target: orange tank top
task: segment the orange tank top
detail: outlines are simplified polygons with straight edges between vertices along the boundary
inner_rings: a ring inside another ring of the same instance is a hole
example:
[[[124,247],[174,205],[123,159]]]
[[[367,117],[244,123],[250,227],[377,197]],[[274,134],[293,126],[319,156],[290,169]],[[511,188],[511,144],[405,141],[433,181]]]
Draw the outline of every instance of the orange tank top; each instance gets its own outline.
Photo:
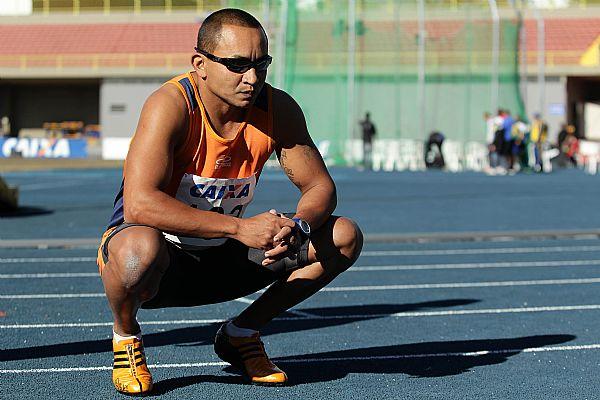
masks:
[[[174,84],[186,99],[189,116],[189,125],[186,139],[183,146],[175,154],[172,178],[167,188],[167,193],[192,207],[207,211],[213,211],[241,218],[248,205],[252,201],[258,178],[266,161],[273,152],[271,92],[271,88],[268,84],[264,85],[255,102],[247,112],[245,121],[241,124],[234,138],[225,140],[216,133],[209,120],[192,73],[188,73],[171,79],[166,84]],[[164,233],[166,238],[188,248],[197,248],[210,247],[224,243],[226,239],[205,239],[179,236]]]
[[[235,137],[229,140],[219,136],[211,125],[208,118],[192,73],[188,72],[171,79],[165,83],[176,86],[186,100],[189,124],[184,144],[175,152],[173,166],[172,177],[166,188],[166,193],[190,206],[201,210],[217,212],[241,218],[252,199],[258,179],[264,165],[274,150],[274,141],[272,137],[273,116],[272,107],[272,87],[265,83],[255,102],[248,110],[245,121],[241,124]],[[207,239],[181,236],[164,233],[167,239],[185,248],[198,249],[220,245],[227,239]],[[109,227],[123,222],[122,188],[115,202],[115,209]]]

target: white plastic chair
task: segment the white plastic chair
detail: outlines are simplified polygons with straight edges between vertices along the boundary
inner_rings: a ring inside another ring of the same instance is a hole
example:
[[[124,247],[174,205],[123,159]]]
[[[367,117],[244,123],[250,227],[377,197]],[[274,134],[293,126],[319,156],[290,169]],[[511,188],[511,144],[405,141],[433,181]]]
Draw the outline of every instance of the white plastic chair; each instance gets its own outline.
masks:
[[[590,174],[595,175],[598,171],[598,164],[600,161],[600,143],[584,140],[580,140],[579,145],[579,149],[577,157],[583,166],[585,171]]]

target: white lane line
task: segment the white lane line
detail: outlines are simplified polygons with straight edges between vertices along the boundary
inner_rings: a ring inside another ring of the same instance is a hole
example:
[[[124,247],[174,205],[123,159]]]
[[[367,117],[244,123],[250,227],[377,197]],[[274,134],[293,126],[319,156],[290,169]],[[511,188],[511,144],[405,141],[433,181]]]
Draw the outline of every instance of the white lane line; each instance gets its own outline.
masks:
[[[360,257],[400,256],[420,256],[443,255],[459,255],[482,254],[510,254],[533,253],[562,252],[585,252],[600,251],[600,246],[549,246],[547,247],[528,247],[494,248],[464,249],[445,249],[423,250],[393,250],[371,251],[363,251]]]
[[[587,252],[600,251],[600,246],[553,246],[551,247],[532,247],[510,248],[496,248],[464,249],[430,250],[406,250],[390,251],[386,250],[382,251],[362,251],[361,257],[401,256],[422,256],[439,255],[504,254],[539,253],[556,252]],[[96,261],[96,257],[51,257],[47,258],[39,257],[33,257],[29,258],[0,258],[0,264],[7,263],[48,263],[71,262],[92,262]]]
[[[499,354],[516,354],[520,353],[529,354],[544,352],[574,351],[591,350],[600,350],[600,344],[589,344],[587,345],[555,346],[507,349],[483,350],[468,352],[421,353],[419,354],[405,354],[382,356],[342,357],[308,358],[274,358],[273,360],[279,363],[314,363],[333,362],[387,360],[428,358],[451,357],[482,357]],[[112,366],[91,366],[89,367],[54,368],[18,369],[0,369],[0,374],[54,373],[69,372],[76,372],[99,371],[111,370]],[[220,367],[229,365],[228,363],[222,362],[202,362],[198,363],[149,364],[148,368],[155,369],[187,368],[210,367]]]
[[[461,249],[419,250],[401,250],[363,251],[360,257],[402,256],[420,256],[443,255],[509,254],[536,253],[559,252],[587,252],[600,251],[600,246],[550,246],[546,247],[530,247],[508,248],[495,248]],[[59,257],[51,258],[33,257],[31,258],[0,258],[0,264],[5,263],[40,263],[45,262],[49,263],[66,262],[92,262],[97,259],[94,257]]]
[[[37,257],[33,258],[0,258],[0,264],[6,264],[29,263],[57,263],[80,262],[95,262],[97,258],[93,257],[51,257],[47,258]]]
[[[39,190],[42,189],[52,189],[61,187],[65,187],[78,186],[88,182],[87,178],[86,180],[78,180],[66,182],[50,183],[28,184],[19,186],[19,191]]]
[[[544,280],[507,281],[477,282],[444,283],[426,284],[387,285],[358,286],[338,287],[326,287],[320,290],[320,292],[335,292],[358,291],[385,290],[399,290],[422,289],[457,288],[497,287],[518,286],[551,285],[576,284],[585,284],[600,283],[600,278],[589,278],[585,279],[566,279]]]
[[[410,284],[400,285],[383,285],[361,286],[329,287],[322,288],[319,292],[338,292],[396,290],[427,289],[454,288],[502,287],[521,286],[550,285],[571,285],[600,283],[600,278],[585,278],[583,279],[565,279],[543,280],[507,281],[475,282],[443,283]],[[70,293],[66,294],[36,294],[14,295],[0,295],[0,299],[10,300],[21,299],[52,299],[75,298],[91,298],[104,297],[105,293]]]
[[[481,269],[504,268],[555,267],[584,266],[600,266],[600,260],[596,259],[592,260],[577,260],[555,261],[508,262],[484,263],[459,263],[437,264],[420,264],[398,265],[386,265],[372,266],[352,267],[347,271],[354,272],[387,271],[418,270],[441,270],[464,269]],[[0,274],[0,279],[15,279],[28,278],[32,279],[39,278],[77,278],[90,277],[99,278],[99,273],[41,273],[33,274]],[[253,300],[246,299],[247,303]]]
[[[309,318],[315,317],[315,315],[308,313],[291,309],[293,310],[287,310],[286,312],[290,314],[295,315],[300,317]],[[242,298],[234,299],[234,301],[240,302],[246,304],[250,304],[254,303],[255,300],[247,297],[240,297]]]
[[[525,307],[488,309],[474,309],[431,311],[401,312],[389,314],[335,315],[328,315],[322,316],[300,312],[298,317],[280,317],[275,319],[275,321],[297,321],[320,320],[365,320],[377,318],[413,318],[470,315],[497,314],[531,313],[552,312],[579,311],[589,311],[600,310],[600,304],[593,304],[589,305],[555,306]],[[84,328],[112,326],[113,322],[76,322],[74,323],[29,324],[0,325],[0,329],[36,329],[65,328]],[[198,319],[194,320],[141,321],[140,322],[141,326],[162,325],[207,325],[221,323],[225,321],[224,319]],[[301,314],[308,314],[307,318]]]
[[[27,274],[0,274],[0,279],[31,279],[54,278],[87,278],[91,277],[100,278],[99,273],[49,273]]]
[[[0,295],[0,299],[14,300],[15,299],[52,299],[75,298],[94,298],[105,297],[105,293],[69,293],[65,294],[38,294],[16,295]]]
[[[552,267],[575,266],[600,266],[600,260],[596,259],[594,260],[578,260],[556,261],[542,261],[520,262],[506,262],[484,263],[458,263],[434,264],[391,265],[352,267],[348,271],[352,272],[382,271],[417,270],[464,269],[478,269],[501,268],[532,267]]]

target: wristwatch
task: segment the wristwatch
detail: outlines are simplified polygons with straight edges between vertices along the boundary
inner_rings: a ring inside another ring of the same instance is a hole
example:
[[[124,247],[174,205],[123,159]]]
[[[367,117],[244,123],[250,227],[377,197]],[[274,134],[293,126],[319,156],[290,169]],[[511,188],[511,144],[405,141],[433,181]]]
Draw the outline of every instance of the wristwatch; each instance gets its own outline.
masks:
[[[310,225],[305,220],[298,218],[292,218],[292,219],[295,223],[301,233],[307,237],[310,237],[311,231]]]

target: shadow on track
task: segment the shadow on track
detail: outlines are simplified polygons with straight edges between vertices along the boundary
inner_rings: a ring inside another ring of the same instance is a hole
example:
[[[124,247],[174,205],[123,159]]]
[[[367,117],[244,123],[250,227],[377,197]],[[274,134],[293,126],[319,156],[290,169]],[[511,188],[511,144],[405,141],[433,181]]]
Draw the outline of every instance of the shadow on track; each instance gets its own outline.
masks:
[[[24,206],[26,207],[20,207],[15,210],[4,210],[0,211],[0,218],[8,218],[27,217],[41,215],[53,214],[54,211],[42,208],[36,207],[30,207]]]
[[[315,319],[305,319],[301,317],[291,320],[274,320],[262,332],[263,337],[268,335],[338,326],[360,321],[382,318],[394,313],[457,306],[470,304],[480,301],[473,299],[453,299],[447,300],[394,305],[395,304],[364,305],[324,308],[300,309],[298,310],[315,315]],[[112,348],[111,340],[107,338],[106,340],[98,340],[62,343],[49,345],[0,350],[0,361],[8,361],[46,358],[75,355],[109,352]],[[176,329],[163,332],[144,334],[144,344],[146,348],[169,345],[190,346],[197,346],[212,345],[214,336],[218,328],[219,324],[206,325]],[[281,317],[295,317],[291,314],[286,313]],[[337,316],[343,318],[327,318],[327,316]],[[146,354],[152,359],[151,351]],[[107,330],[107,337],[111,331]]]
[[[576,335],[540,335],[524,337],[497,339],[439,342],[433,342],[364,348],[285,357],[274,359],[277,364],[284,369],[290,378],[289,385],[294,386],[341,379],[352,373],[385,374],[405,374],[412,377],[425,378],[449,376],[462,374],[476,367],[503,363],[510,357],[518,354],[525,349],[559,344],[574,340]],[[198,375],[166,379],[156,383],[153,395],[161,395],[179,388],[202,383],[249,384],[234,367],[226,367],[223,371],[238,374],[225,376],[207,375]]]

